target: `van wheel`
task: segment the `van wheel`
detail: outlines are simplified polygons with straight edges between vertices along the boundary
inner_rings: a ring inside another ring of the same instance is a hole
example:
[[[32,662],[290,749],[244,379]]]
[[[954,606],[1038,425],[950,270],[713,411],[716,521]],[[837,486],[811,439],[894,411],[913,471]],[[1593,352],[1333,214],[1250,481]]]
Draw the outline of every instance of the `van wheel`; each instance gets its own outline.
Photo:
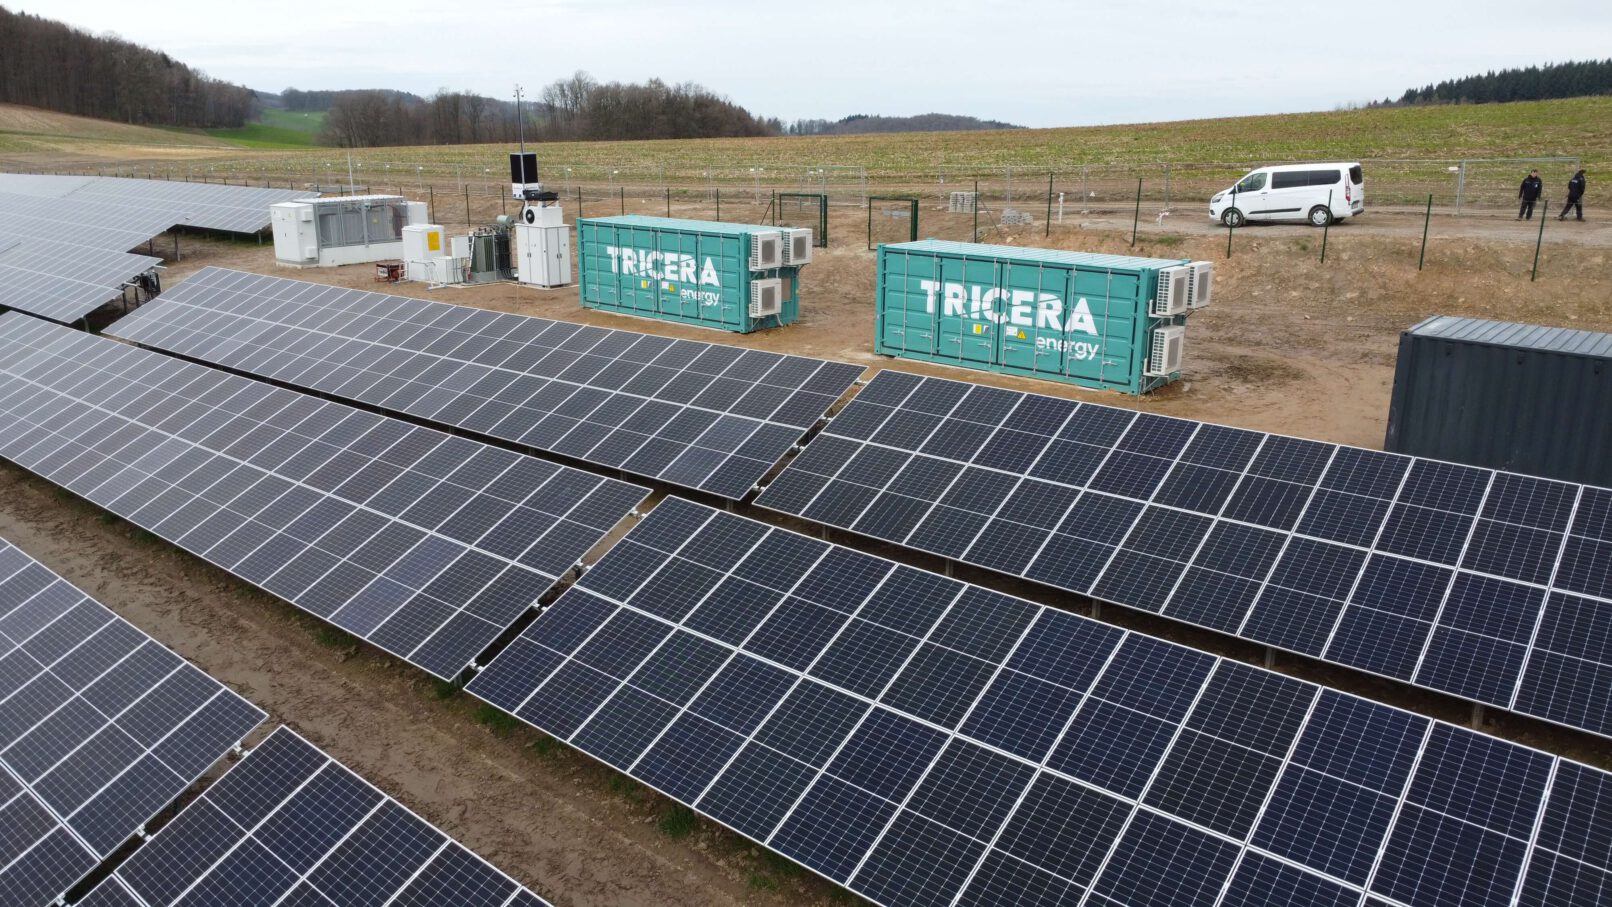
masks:
[[[1324,227],[1333,222],[1333,216],[1330,210],[1324,206],[1316,205],[1308,212],[1308,220],[1313,226]]]
[[[1221,219],[1223,224],[1229,227],[1236,228],[1244,226],[1246,222],[1244,215],[1239,209],[1233,208],[1228,208],[1223,214]]]

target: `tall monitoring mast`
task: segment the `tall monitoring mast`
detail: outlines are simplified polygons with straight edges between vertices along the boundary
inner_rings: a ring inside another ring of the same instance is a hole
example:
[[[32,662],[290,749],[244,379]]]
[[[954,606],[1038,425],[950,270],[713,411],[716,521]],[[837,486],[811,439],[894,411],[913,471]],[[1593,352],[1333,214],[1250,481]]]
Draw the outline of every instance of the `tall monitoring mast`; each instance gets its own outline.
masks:
[[[544,189],[541,183],[536,154],[524,149],[524,119],[521,88],[517,85],[515,89],[519,151],[510,155],[511,196],[523,203],[520,221],[514,228],[514,246],[518,281],[543,288],[564,286],[572,283],[571,272],[570,235],[563,219],[563,210],[558,204],[558,194]]]

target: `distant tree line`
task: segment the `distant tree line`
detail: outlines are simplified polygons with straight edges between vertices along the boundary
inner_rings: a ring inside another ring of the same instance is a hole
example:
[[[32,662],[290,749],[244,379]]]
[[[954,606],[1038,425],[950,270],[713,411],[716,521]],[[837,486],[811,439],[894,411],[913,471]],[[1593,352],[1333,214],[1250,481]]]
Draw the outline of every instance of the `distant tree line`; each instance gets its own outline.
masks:
[[[1407,90],[1398,100],[1387,99],[1371,106],[1405,106],[1447,103],[1489,103],[1579,97],[1612,93],[1612,58],[1597,60],[1508,69],[1441,82]]]
[[[834,135],[880,133],[1017,129],[1024,127],[1000,121],[979,119],[971,116],[929,113],[902,117],[871,116],[863,114],[852,115],[837,121],[817,119],[801,119],[789,123],[784,130],[788,135]]]
[[[388,96],[395,96],[408,103],[424,103],[425,99],[411,93],[387,89],[363,90],[301,90],[294,88],[286,88],[279,93],[280,104],[289,112],[327,112],[342,98],[370,92]]]
[[[780,134],[783,125],[776,119],[762,119],[717,94],[695,84],[669,85],[657,79],[643,84],[599,83],[585,72],[554,82],[522,105],[523,129],[517,121],[514,102],[445,89],[426,99],[399,92],[378,91],[301,92],[291,88],[281,94],[289,110],[329,109],[320,142],[348,147],[509,142],[523,134],[527,141],[620,140],[764,136]]]
[[[0,103],[21,104],[65,113],[135,124],[202,128],[237,127],[255,118],[260,109],[254,92],[247,88],[212,79],[164,54],[112,36],[96,36],[49,19],[0,7]]]

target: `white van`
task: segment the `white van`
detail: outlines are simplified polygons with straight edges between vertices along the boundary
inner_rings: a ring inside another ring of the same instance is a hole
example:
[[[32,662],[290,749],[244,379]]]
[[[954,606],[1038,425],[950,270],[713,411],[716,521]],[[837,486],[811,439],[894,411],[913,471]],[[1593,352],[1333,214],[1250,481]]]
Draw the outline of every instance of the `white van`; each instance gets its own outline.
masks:
[[[1333,221],[1362,213],[1364,208],[1364,184],[1362,166],[1357,162],[1335,162],[1268,166],[1253,170],[1232,187],[1213,196],[1210,203],[1210,218],[1232,227],[1239,227],[1249,221],[1306,221],[1315,226],[1324,226]]]

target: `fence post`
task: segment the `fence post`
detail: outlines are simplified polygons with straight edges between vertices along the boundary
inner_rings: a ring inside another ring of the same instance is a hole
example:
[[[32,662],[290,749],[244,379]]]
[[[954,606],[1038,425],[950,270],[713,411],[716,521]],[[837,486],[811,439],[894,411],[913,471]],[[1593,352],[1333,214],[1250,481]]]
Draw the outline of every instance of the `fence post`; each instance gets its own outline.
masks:
[[[671,216],[671,192],[669,186],[665,188],[666,208],[666,215],[669,219]]]
[[[1425,253],[1429,230],[1433,195],[1429,193],[1424,220],[1424,228],[1418,265],[1418,270],[1421,271],[1425,262]]]
[[[436,221],[434,210],[434,185],[428,187],[428,216],[434,224]]]
[[[979,183],[977,177],[974,181],[973,204],[973,231],[971,235],[970,242],[979,242],[978,226],[979,204]]]
[[[576,190],[577,200],[577,212],[575,216],[576,219],[581,219],[583,216],[583,196],[581,187],[577,186]]]
[[[870,196],[866,201],[867,213],[867,249],[871,251],[873,247],[872,240],[872,228],[873,222],[872,199]]]
[[[1054,182],[1054,174],[1049,172],[1046,206],[1046,220],[1044,236],[1050,237],[1050,231],[1052,212],[1052,201]]]
[[[624,186],[618,187],[618,194],[620,202],[620,211],[621,215],[625,216],[625,205]]]
[[[464,192],[466,219],[467,230],[471,228],[470,196],[468,184],[464,184]]]
[[[1326,256],[1327,243],[1330,226],[1333,219],[1331,215],[1331,211],[1333,198],[1333,190],[1329,190],[1328,201],[1328,218],[1323,230],[1323,242],[1320,254],[1320,263],[1324,264]]]
[[[1232,255],[1232,241],[1234,229],[1231,218],[1226,218],[1226,225],[1228,230],[1226,256],[1229,259]],[[1236,210],[1238,193],[1236,184],[1232,191],[1232,199],[1231,208]]]
[[[1139,213],[1143,181],[1140,177],[1138,181],[1135,204],[1135,210],[1133,216],[1133,234],[1131,240],[1131,246],[1134,247],[1136,243],[1138,226],[1139,226]]]
[[[1536,238],[1536,248],[1530,280],[1532,283],[1536,280],[1542,242],[1542,236],[1545,222],[1548,218],[1549,204],[1549,199],[1541,199],[1542,205],[1542,209],[1545,213],[1541,216],[1538,231]]]
[[[721,202],[720,197],[720,188],[716,187],[714,191],[715,193],[716,215],[716,220],[720,222],[721,220],[721,213],[720,206]]]

